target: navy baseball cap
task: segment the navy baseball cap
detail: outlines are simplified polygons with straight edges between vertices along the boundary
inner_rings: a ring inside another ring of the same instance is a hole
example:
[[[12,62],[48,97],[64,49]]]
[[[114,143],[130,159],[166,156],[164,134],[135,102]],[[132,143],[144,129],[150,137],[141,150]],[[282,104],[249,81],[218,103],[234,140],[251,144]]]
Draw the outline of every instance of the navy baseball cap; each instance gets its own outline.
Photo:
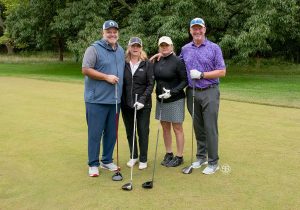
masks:
[[[205,27],[205,23],[203,19],[201,18],[194,18],[192,21],[191,19],[190,26],[191,27],[195,25],[198,25],[204,27]]]
[[[119,29],[118,24],[113,20],[108,20],[104,22],[103,26],[103,30],[106,30],[110,28],[114,28]]]
[[[136,44],[140,44],[138,45],[142,46],[142,40],[138,37],[133,37],[129,40],[128,45],[132,46],[130,45]]]

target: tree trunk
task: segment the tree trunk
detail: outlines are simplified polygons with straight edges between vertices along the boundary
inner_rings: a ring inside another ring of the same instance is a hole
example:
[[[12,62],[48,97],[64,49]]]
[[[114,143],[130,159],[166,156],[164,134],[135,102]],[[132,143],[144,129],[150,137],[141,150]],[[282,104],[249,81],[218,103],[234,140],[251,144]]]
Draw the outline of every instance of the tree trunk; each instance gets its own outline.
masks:
[[[4,44],[6,45],[7,50],[7,54],[10,55],[14,53],[14,49],[12,45],[9,43]]]
[[[63,56],[64,50],[64,43],[62,38],[59,38],[58,42],[59,48],[59,61],[63,61],[63,57],[65,56]]]

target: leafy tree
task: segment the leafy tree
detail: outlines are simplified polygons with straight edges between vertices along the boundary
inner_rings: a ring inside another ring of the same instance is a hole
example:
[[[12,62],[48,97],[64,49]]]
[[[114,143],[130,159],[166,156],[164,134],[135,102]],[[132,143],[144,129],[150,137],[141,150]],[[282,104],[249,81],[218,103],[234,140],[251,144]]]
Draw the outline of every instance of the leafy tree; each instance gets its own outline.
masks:
[[[234,23],[239,22],[240,24],[240,30],[236,31],[234,25],[228,28],[220,43],[227,53],[230,52],[234,59],[238,61],[244,61],[251,57],[258,57],[272,55],[277,55],[273,53],[274,49],[279,50],[276,52],[284,52],[288,54],[291,54],[289,41],[299,39],[299,19],[296,18],[299,11],[299,5],[297,6],[296,0],[249,0],[247,8],[241,10],[245,15],[242,19],[234,20]],[[231,22],[231,19],[227,20]]]
[[[84,50],[91,42],[99,38],[101,25],[104,21],[103,17],[107,16],[109,5],[110,5],[108,1],[83,0],[81,1],[76,1],[68,3],[65,8],[59,9],[57,14],[50,25],[52,30],[55,31],[56,36],[61,39],[66,40],[67,46],[70,51],[74,53],[75,58],[77,61],[81,57]]]
[[[20,2],[19,0],[0,0],[0,44],[4,44],[6,46],[8,55],[13,53],[14,45],[14,43],[12,39],[11,40],[10,35],[6,29],[6,27],[5,20],[7,15],[11,13],[10,12],[18,6]]]

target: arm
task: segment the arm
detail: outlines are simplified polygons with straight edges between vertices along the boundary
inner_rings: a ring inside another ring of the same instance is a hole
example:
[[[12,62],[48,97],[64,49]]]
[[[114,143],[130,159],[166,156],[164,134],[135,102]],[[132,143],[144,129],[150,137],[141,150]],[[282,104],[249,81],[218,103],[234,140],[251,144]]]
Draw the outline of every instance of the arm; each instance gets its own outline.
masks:
[[[178,63],[176,71],[177,71],[178,76],[180,80],[180,82],[175,88],[171,89],[170,93],[171,95],[175,95],[177,94],[186,87],[188,83],[187,78],[187,74],[186,69],[184,63],[180,60]]]
[[[118,81],[118,77],[117,77],[114,75],[108,75],[94,69],[94,67],[96,63],[97,57],[97,53],[94,47],[91,46],[87,48],[87,49],[85,52],[82,64],[82,74],[96,80],[102,80],[112,84],[116,84]]]
[[[112,75],[105,74],[95,70],[96,69],[86,67],[82,67],[82,74],[87,76],[93,79],[98,80],[102,80],[112,84],[114,84],[118,83],[119,78],[117,77],[118,76]]]
[[[203,78],[206,79],[214,79],[218,78],[223,77],[226,75],[226,69],[221,69],[219,70],[215,70],[208,72],[203,72]]]
[[[147,61],[147,70],[146,68],[147,74],[146,73],[147,81],[147,86],[143,94],[139,99],[139,102],[143,104],[145,104],[146,101],[149,96],[150,98],[153,91],[154,85],[154,79],[153,68],[153,64]]]

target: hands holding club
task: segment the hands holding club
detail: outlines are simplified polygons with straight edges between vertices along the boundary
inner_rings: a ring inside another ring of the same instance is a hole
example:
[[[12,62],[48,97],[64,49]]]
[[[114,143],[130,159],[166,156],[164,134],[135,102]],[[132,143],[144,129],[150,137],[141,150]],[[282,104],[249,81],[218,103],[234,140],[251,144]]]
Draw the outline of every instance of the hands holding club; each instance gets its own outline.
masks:
[[[191,79],[202,79],[204,77],[204,73],[198,70],[194,69],[193,69],[191,70],[190,71],[190,75]]]
[[[137,102],[135,102],[134,107],[138,108],[136,109],[138,110],[142,109],[144,106],[144,104]]]
[[[167,99],[171,97],[170,90],[168,89],[163,88],[164,93],[158,96],[160,98]]]

